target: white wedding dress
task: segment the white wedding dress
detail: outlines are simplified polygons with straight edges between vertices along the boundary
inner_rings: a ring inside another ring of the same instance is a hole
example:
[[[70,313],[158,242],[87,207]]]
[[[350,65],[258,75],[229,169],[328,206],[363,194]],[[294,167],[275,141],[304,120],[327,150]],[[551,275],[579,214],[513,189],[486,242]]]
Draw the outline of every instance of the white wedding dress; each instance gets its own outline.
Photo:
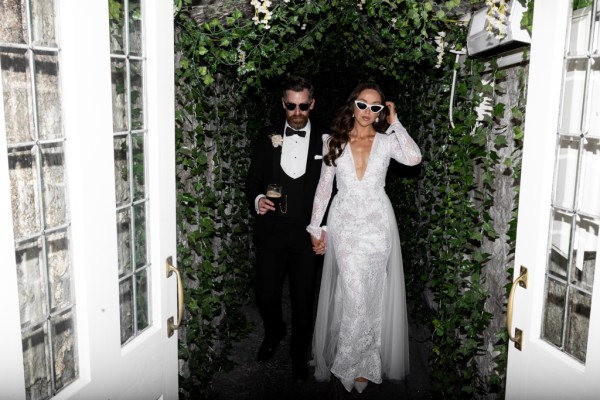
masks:
[[[419,148],[396,118],[385,134],[375,134],[367,167],[362,180],[358,180],[351,150],[347,147],[336,161],[336,167],[323,163],[320,180],[315,197],[311,222],[307,229],[314,237],[320,237],[320,226],[330,198],[335,176],[338,191],[331,203],[327,223],[327,249],[324,261],[313,342],[313,361],[316,380],[327,381],[332,373],[343,381],[350,382],[357,377],[363,377],[374,383],[381,383],[382,378],[397,380],[404,378],[409,373],[409,350],[404,277],[399,236],[393,209],[384,189],[387,170],[391,158],[407,165],[417,165],[422,158]],[[324,155],[327,151],[328,135],[324,135]]]

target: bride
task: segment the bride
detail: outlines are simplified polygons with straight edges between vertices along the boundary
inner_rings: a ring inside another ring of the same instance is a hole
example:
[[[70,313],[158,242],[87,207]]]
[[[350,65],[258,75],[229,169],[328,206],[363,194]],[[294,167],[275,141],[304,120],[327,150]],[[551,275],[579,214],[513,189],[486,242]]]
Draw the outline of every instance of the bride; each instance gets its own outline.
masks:
[[[397,119],[393,103],[386,101],[383,93],[376,83],[364,83],[356,87],[332,123],[331,135],[324,135],[324,162],[314,201],[312,219],[307,229],[310,233],[314,251],[325,256],[313,341],[313,359],[316,380],[329,380],[331,373],[339,379],[348,392],[355,388],[362,393],[369,381],[379,384],[383,378],[399,380],[405,377],[409,372],[408,334],[404,279],[399,236],[393,209],[384,189],[387,170],[391,158],[406,165],[415,165],[421,162],[421,153],[417,145]],[[334,177],[338,188],[329,208],[326,233],[320,226],[332,193]]]

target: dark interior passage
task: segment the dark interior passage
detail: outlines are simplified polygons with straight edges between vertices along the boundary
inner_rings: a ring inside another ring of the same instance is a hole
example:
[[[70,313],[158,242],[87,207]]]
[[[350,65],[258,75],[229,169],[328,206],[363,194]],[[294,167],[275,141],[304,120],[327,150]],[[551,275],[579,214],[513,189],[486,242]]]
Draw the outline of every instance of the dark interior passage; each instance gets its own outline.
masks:
[[[288,334],[281,343],[273,359],[261,364],[256,361],[256,355],[263,337],[262,323],[256,306],[252,302],[243,307],[243,312],[254,327],[251,333],[241,341],[233,344],[230,360],[234,362],[233,370],[227,372],[222,371],[215,374],[213,380],[214,395],[216,400],[303,400],[348,399],[377,400],[405,399],[422,400],[435,398],[431,391],[429,363],[428,359],[431,346],[430,333],[428,328],[411,317],[411,304],[408,305],[409,311],[410,374],[401,382],[384,381],[379,385],[370,383],[362,394],[353,391],[349,394],[337,379],[333,378],[330,382],[317,382],[311,374],[307,382],[296,382],[291,379],[292,371],[289,353],[290,335]],[[289,324],[291,312],[288,291],[288,283],[286,279],[283,301],[284,317]]]

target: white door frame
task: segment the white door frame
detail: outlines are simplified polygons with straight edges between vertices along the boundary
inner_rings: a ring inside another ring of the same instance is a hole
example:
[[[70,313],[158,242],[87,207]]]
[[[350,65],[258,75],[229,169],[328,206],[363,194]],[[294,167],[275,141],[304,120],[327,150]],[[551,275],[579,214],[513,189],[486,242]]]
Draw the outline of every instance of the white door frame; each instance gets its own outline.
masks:
[[[546,263],[548,258],[549,227],[557,128],[563,75],[563,60],[567,30],[570,1],[536,0],[534,14],[526,114],[525,132],[515,259],[515,280],[519,275],[521,265],[528,269],[527,289],[516,286],[511,334],[516,327],[524,331],[522,350],[518,350],[510,342],[508,360],[506,394],[506,399],[578,399],[597,398],[600,392],[600,379],[593,373],[599,371],[600,351],[596,338],[600,335],[597,322],[590,325],[587,357],[585,366],[569,356],[560,352],[541,338]],[[600,316],[599,295],[595,295],[592,301],[590,321],[599,321]],[[600,287],[600,274],[596,273],[594,280],[596,288]]]

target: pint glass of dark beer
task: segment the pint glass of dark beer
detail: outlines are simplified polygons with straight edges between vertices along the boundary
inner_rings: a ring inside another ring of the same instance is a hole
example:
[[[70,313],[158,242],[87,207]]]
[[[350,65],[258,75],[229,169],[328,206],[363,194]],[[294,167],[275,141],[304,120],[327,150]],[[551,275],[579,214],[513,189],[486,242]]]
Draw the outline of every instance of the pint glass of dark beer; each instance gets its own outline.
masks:
[[[274,204],[274,208],[277,210],[280,206],[282,195],[282,189],[281,185],[277,184],[269,184],[267,187],[266,195],[268,199],[272,201]]]

